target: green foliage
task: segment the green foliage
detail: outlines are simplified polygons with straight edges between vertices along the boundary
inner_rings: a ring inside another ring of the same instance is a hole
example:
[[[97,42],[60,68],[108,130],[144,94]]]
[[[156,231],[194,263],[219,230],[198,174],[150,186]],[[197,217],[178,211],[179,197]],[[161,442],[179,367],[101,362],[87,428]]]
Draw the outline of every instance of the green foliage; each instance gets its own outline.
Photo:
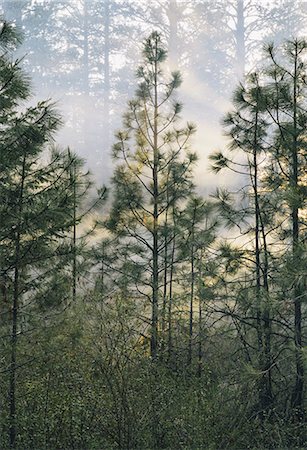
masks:
[[[61,151],[53,145],[53,137],[62,120],[51,101],[20,109],[21,102],[30,97],[29,83],[18,61],[11,61],[9,53],[21,40],[14,28],[4,22],[0,34],[0,85],[0,295],[1,315],[0,448],[123,449],[250,449],[305,448],[303,391],[305,355],[303,336],[304,293],[306,289],[304,194],[305,184],[303,164],[306,147],[306,94],[304,53],[307,44],[302,40],[288,42],[281,54],[271,46],[267,49],[270,65],[263,71],[250,74],[234,93],[234,110],[225,116],[224,127],[230,141],[229,152],[216,151],[210,158],[215,173],[227,168],[242,176],[244,181],[235,191],[219,188],[209,201],[195,194],[191,170],[198,158],[189,146],[196,127],[192,123],[182,124],[180,116],[182,105],[172,97],[182,80],[178,71],[165,76],[166,49],[160,34],[154,31],[143,43],[143,65],[137,71],[138,85],[134,99],[129,102],[122,129],[117,133],[113,153],[116,165],[112,181],[113,189],[108,217],[89,219],[94,225],[86,226],[83,219],[93,212],[98,215],[107,191],[102,187],[94,196],[89,174],[83,172],[83,162],[69,150]],[[97,233],[89,245],[88,238],[93,229]],[[95,199],[85,198],[89,191]]]

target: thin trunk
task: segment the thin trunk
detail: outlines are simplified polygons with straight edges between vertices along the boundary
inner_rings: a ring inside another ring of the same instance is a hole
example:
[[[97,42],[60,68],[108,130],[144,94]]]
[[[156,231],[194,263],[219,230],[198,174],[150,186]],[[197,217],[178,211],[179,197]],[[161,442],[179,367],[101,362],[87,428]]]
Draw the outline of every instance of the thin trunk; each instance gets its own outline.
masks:
[[[164,346],[165,333],[166,323],[166,318],[167,298],[168,276],[168,258],[169,242],[168,229],[169,207],[169,189],[167,189],[166,196],[166,203],[167,207],[166,209],[164,227],[165,231],[164,242],[164,264],[163,297],[163,301],[161,319],[161,325],[163,340],[162,338],[161,349],[163,354]],[[167,182],[169,182],[169,172],[168,177]]]
[[[93,110],[95,106],[93,99],[91,99],[90,94],[91,89],[90,86],[90,56],[89,52],[90,38],[89,9],[89,0],[83,0],[83,44],[82,48],[83,52],[82,65],[82,76],[81,80],[80,91],[83,92],[82,107],[82,117],[81,130],[82,134],[81,139],[83,148],[81,152],[86,152],[87,155],[91,156],[91,152],[88,150],[96,147],[95,138],[95,127],[93,119]]]
[[[258,162],[257,158],[258,140],[258,131],[259,113],[257,109],[255,116],[255,127],[253,153],[253,167],[254,171],[253,176],[253,180],[255,216],[255,252],[256,274],[256,290],[257,312],[257,326],[258,340],[259,362],[259,367],[262,374],[260,381],[259,394],[259,399],[261,414],[269,407],[272,401],[271,370],[270,358],[271,354],[270,343],[270,323],[269,310],[266,304],[264,307],[264,311],[262,314],[262,303],[261,278],[260,241],[261,219],[259,201],[258,178]],[[264,285],[267,285],[267,276],[264,281]],[[257,107],[258,109],[258,95],[257,97]],[[265,258],[267,258],[267,254],[266,252]],[[266,294],[266,300],[268,298]]]
[[[26,157],[24,154],[22,169],[17,211],[18,217],[16,227],[15,250],[14,278],[13,291],[12,327],[11,336],[11,357],[9,387],[9,406],[10,410],[9,419],[9,436],[10,448],[16,448],[16,371],[17,333],[18,316],[20,279],[20,256],[21,248],[20,250],[21,227],[21,217],[23,210],[23,205],[24,187],[26,168]]]
[[[262,343],[261,320],[261,288],[260,265],[260,257],[259,234],[259,210],[258,187],[258,173],[257,150],[257,144],[258,122],[258,110],[255,117],[254,141],[253,146],[253,168],[254,172],[252,176],[252,180],[254,195],[255,221],[255,234],[254,238],[255,244],[255,259],[256,281],[256,290],[257,326],[258,348],[259,355],[263,354],[262,353]]]
[[[172,322],[173,294],[173,285],[174,267],[175,249],[176,243],[175,232],[174,230],[174,235],[173,237],[171,254],[170,263],[169,285],[169,292],[168,313],[168,361],[171,362],[172,357],[173,341],[172,326]]]
[[[168,229],[167,231],[168,225],[168,210],[166,210],[166,215],[164,227],[165,227],[164,248],[164,265],[163,286],[163,301],[161,319],[161,323],[162,333],[164,337],[164,335],[166,324],[166,318],[167,296],[168,274]]]
[[[104,5],[104,58],[103,75],[104,77],[103,94],[104,134],[103,138],[104,138],[103,152],[105,158],[110,146],[110,0],[105,0]],[[108,168],[105,164],[103,170],[107,172]],[[104,174],[107,175],[107,173]]]
[[[200,378],[202,374],[202,369],[203,347],[202,349],[203,341],[203,334],[202,313],[203,315],[202,307],[203,303],[202,290],[202,258],[203,260],[202,249],[201,251],[199,263],[199,281],[198,285],[199,285],[198,291],[199,309],[199,326],[198,335],[199,333],[198,342],[198,377]]]
[[[296,378],[292,396],[292,406],[297,412],[298,416],[303,415],[303,402],[304,380],[304,367],[302,350],[302,322],[301,299],[301,290],[296,282],[293,290],[294,300],[294,334],[295,350],[296,372]],[[293,88],[293,134],[292,157],[292,172],[290,182],[293,190],[296,195],[298,187],[298,138],[297,115],[297,93],[298,71],[298,48],[296,43],[296,49],[294,69],[294,75],[293,79],[294,83]],[[293,262],[294,264],[297,257],[297,253],[299,244],[299,226],[298,209],[294,201],[294,206],[292,206],[292,241]]]
[[[77,273],[77,267],[76,246],[77,235],[76,214],[76,168],[74,163],[73,168],[73,237],[72,241],[73,251],[73,271],[72,275],[73,281],[72,292],[72,296],[73,304],[75,304],[76,299],[76,295]]]
[[[83,79],[84,84],[84,88],[85,96],[88,97],[90,89],[89,84],[89,36],[88,15],[88,6],[87,1],[89,0],[84,0],[83,10],[84,18],[84,23],[83,44],[83,63],[84,81]]]
[[[169,62],[171,66],[178,66],[178,9],[177,0],[169,0],[169,2],[167,10],[167,14],[169,22],[169,37],[168,42]]]
[[[272,358],[271,345],[272,323],[270,311],[269,296],[268,266],[269,268],[268,258],[267,239],[266,239],[264,223],[263,222],[261,212],[259,212],[259,218],[261,226],[261,231],[263,246],[263,258],[264,258],[262,271],[263,275],[263,285],[266,297],[266,302],[264,306],[263,317],[264,345],[264,368],[266,388],[266,407],[269,407],[273,400],[272,383]]]
[[[158,288],[159,290],[158,281],[158,218],[159,214],[158,209],[158,198],[159,194],[158,183],[158,166],[159,162],[158,155],[158,82],[157,77],[158,73],[157,58],[157,53],[158,43],[156,39],[156,54],[154,72],[154,113],[153,136],[153,153],[154,151],[153,160],[154,158],[152,171],[153,179],[153,234],[153,250],[152,255],[153,259],[152,288],[152,319],[151,342],[151,355],[154,360],[157,356],[158,340]]]
[[[236,15],[237,15],[236,22],[235,36],[236,44],[236,70],[238,78],[241,79],[244,77],[245,71],[246,57],[245,38],[245,34],[246,30],[245,28],[244,5],[244,0],[237,0]]]
[[[193,311],[194,303],[194,298],[195,276],[195,241],[194,243],[195,235],[195,224],[196,206],[193,211],[193,217],[191,227],[192,225],[191,240],[191,244],[190,263],[191,273],[190,296],[190,300],[189,323],[189,334],[188,357],[188,365],[190,366],[192,362],[192,354],[193,332],[193,321],[194,309]]]

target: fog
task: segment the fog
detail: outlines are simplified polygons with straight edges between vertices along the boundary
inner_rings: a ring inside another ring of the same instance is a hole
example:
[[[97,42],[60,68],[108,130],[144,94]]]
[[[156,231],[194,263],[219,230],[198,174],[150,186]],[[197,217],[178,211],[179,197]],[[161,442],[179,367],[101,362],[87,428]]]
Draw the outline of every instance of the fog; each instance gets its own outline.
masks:
[[[182,119],[196,123],[198,131],[192,144],[200,159],[196,171],[196,181],[201,191],[210,192],[214,186],[229,183],[232,179],[210,173],[207,158],[209,153],[226,145],[221,124],[222,115],[231,108],[231,93],[244,74],[262,64],[264,43],[273,41],[278,43],[285,39],[304,34],[306,30],[306,1],[210,0],[99,0],[1,0],[2,14],[23,30],[24,41],[18,52],[19,56],[26,55],[23,64],[32,77],[33,101],[50,98],[56,101],[63,116],[64,124],[56,139],[61,146],[69,146],[84,159],[98,183],[109,183],[112,172],[111,150],[114,131],[120,127],[122,115],[125,111],[127,100],[132,97],[136,86],[135,72],[141,57],[142,40],[155,28],[161,32],[169,51],[169,67],[182,71],[183,81],[177,96],[183,103]]]

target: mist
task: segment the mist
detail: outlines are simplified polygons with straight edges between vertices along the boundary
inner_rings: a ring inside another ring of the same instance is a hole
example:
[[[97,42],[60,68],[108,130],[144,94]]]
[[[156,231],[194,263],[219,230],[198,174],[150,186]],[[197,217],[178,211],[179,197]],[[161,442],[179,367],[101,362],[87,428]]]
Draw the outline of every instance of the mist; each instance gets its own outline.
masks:
[[[253,70],[263,57],[262,47],[265,43],[273,41],[277,43],[296,35],[303,35],[306,30],[306,1],[246,1],[162,0],[151,3],[145,0],[1,0],[2,12],[8,20],[14,21],[24,34],[24,41],[19,51],[20,56],[26,55],[23,64],[30,75],[35,96],[34,101],[49,98],[56,102],[63,117],[64,124],[57,137],[57,142],[64,147],[68,146],[86,161],[98,184],[108,184],[112,175],[111,147],[114,142],[114,133],[120,126],[128,99],[132,99],[137,83],[135,72],[141,58],[141,49],[144,38],[153,30],[160,31],[168,49],[170,69],[182,71],[183,81],[178,97],[183,104],[182,120],[195,122],[198,130],[193,143],[199,158],[196,174],[196,182],[202,192],[210,192],[214,186],[231,181],[210,173],[207,157],[213,150],[226,146],[221,123],[224,114],[231,109],[231,94],[246,73]]]

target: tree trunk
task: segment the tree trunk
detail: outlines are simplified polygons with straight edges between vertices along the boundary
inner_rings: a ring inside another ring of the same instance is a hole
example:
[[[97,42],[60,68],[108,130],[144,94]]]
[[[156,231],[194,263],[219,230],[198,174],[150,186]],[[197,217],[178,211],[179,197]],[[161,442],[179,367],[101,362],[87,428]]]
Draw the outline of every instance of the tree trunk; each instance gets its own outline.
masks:
[[[168,276],[168,207],[166,210],[166,215],[164,225],[165,232],[164,241],[164,264],[163,273],[164,271],[163,278],[163,301],[161,319],[161,326],[163,337],[164,335],[166,324],[166,316],[167,298]],[[167,202],[169,201],[168,198],[168,193],[167,196]]]
[[[272,382],[272,360],[271,343],[272,325],[270,309],[269,298],[268,266],[268,255],[267,244],[264,225],[262,218],[261,212],[259,210],[259,218],[261,225],[261,230],[263,245],[263,255],[264,259],[262,273],[263,271],[263,285],[266,297],[264,306],[263,315],[263,326],[264,348],[264,366],[263,368],[265,381],[265,401],[263,405],[265,409],[269,408],[273,401]]]
[[[90,96],[89,95],[90,90],[89,83],[89,37],[88,14],[88,6],[87,1],[89,0],[82,0],[84,1],[83,8],[84,22],[83,39],[83,74],[84,92],[86,97]]]
[[[191,227],[192,227],[191,238],[191,244],[190,263],[191,273],[190,296],[190,300],[189,323],[189,335],[188,356],[188,365],[191,366],[192,360],[193,329],[194,299],[195,272],[195,241],[194,243],[195,235],[195,224],[196,206],[193,211],[193,217]]]
[[[259,362],[259,368],[261,372],[259,391],[259,402],[261,417],[268,408],[272,401],[271,370],[271,363],[270,365],[271,355],[270,342],[271,338],[270,321],[268,305],[265,303],[262,314],[262,302],[261,269],[262,271],[260,256],[260,229],[264,231],[262,235],[265,240],[264,230],[261,228],[261,215],[259,203],[258,176],[258,162],[257,158],[258,142],[258,124],[259,120],[258,103],[258,95],[257,97],[257,110],[255,116],[254,145],[253,146],[253,167],[254,171],[253,176],[254,203],[255,211],[255,253],[256,275],[256,291],[257,313],[257,328],[258,340]],[[268,281],[266,275],[264,282],[266,298],[265,301],[267,302]],[[267,253],[265,253],[265,260],[267,265]],[[267,266],[264,272],[267,273]]]
[[[72,247],[73,265],[72,276],[73,280],[72,293],[72,300],[74,305],[76,301],[76,295],[77,273],[77,267],[76,246],[77,236],[76,213],[76,181],[77,183],[76,176],[76,167],[74,162],[73,164],[72,172],[73,192],[73,228]]]
[[[151,355],[153,359],[156,359],[158,346],[158,293],[159,289],[158,280],[158,225],[158,218],[159,214],[158,207],[159,196],[158,179],[158,166],[159,162],[158,155],[158,82],[157,77],[158,73],[157,62],[157,58],[155,59],[154,78],[154,115],[153,138],[153,167],[152,171],[153,181],[153,248],[152,255],[153,261],[152,284],[152,319],[151,342]],[[156,40],[156,57],[157,55],[157,51],[158,43]]]
[[[175,231],[174,232],[172,247],[170,265],[169,286],[169,292],[168,313],[168,362],[170,363],[172,359],[173,340],[172,327],[172,319],[173,297],[173,284],[174,268],[175,248],[176,244]]]
[[[302,340],[302,322],[301,299],[301,291],[296,281],[293,289],[294,311],[294,336],[295,350],[296,372],[295,386],[294,387],[292,397],[292,407],[300,418],[303,414],[303,402],[304,380],[304,372]],[[298,45],[296,42],[295,52],[293,84],[293,131],[292,160],[292,171],[290,181],[291,187],[295,195],[297,194],[298,186],[298,145],[297,106],[298,74]],[[298,208],[295,201],[293,202],[291,215],[292,217],[292,242],[293,262],[294,264],[298,254],[299,240],[299,227]]]
[[[23,156],[22,171],[20,183],[20,190],[18,199],[17,212],[18,215],[16,227],[15,250],[14,276],[13,291],[12,325],[11,338],[11,361],[9,375],[9,407],[10,411],[9,416],[9,436],[10,448],[16,448],[16,373],[17,333],[19,299],[20,269],[20,249],[21,227],[23,207],[24,186],[26,170],[26,156]]]
[[[110,0],[105,0],[104,5],[104,59],[103,74],[104,78],[103,93],[103,134],[103,139],[104,139],[102,151],[104,160],[109,152],[110,148]],[[102,175],[106,176],[108,171],[108,167],[105,163],[102,171],[106,172]]]
[[[203,347],[202,349],[203,341],[203,334],[202,313],[203,315],[202,307],[203,303],[202,290],[202,260],[203,258],[202,253],[202,249],[201,251],[199,263],[199,276],[198,274],[199,281],[198,283],[199,287],[198,291],[199,311],[199,326],[198,335],[199,333],[198,340],[198,377],[200,378],[202,374],[202,369]]]
[[[246,56],[245,39],[245,34],[246,30],[245,28],[244,5],[244,0],[237,0],[236,13],[236,27],[235,31],[236,49],[236,67],[235,67],[238,78],[240,81],[244,77],[245,73]]]
[[[166,12],[168,17],[169,23],[169,37],[168,42],[169,62],[171,67],[178,67],[178,13],[179,13],[178,9],[177,0],[169,0],[168,6]]]

